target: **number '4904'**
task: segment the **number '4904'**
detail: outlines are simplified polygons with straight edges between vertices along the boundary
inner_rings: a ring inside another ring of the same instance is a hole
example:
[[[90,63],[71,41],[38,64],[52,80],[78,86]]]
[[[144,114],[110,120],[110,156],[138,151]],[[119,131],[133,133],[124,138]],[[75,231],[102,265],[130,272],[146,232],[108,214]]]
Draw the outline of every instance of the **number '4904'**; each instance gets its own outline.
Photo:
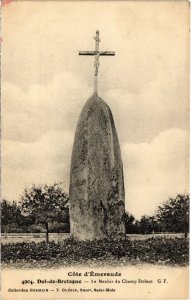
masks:
[[[33,284],[35,283],[31,280],[22,280],[22,284]]]

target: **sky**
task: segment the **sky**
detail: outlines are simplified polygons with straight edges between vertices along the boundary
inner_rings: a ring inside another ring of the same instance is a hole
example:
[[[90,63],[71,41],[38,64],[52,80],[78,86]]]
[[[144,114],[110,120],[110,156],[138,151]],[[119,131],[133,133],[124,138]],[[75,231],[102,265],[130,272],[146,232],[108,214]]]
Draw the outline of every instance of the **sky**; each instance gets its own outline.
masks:
[[[2,128],[1,136],[2,146],[2,198],[19,201],[24,189],[34,184],[64,182],[64,187],[68,192],[71,154],[76,126],[82,107],[93,92],[94,57],[78,56],[78,50],[94,50],[94,38],[96,30],[100,31],[100,50],[116,51],[115,57],[101,57],[99,72],[99,95],[111,108],[119,138],[124,169],[125,199],[126,209],[138,219],[143,215],[151,215],[163,201],[180,193],[188,193],[189,89],[189,4],[185,1],[95,1],[13,1],[3,7],[2,18]]]

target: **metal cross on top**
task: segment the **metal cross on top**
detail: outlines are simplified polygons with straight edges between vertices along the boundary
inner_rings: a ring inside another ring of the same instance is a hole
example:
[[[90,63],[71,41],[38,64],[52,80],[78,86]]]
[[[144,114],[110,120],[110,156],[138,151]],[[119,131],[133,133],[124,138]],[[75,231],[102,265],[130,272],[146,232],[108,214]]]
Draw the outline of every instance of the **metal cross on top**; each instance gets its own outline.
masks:
[[[99,37],[99,32],[97,29],[96,33],[96,37],[94,37],[95,43],[95,51],[79,51],[79,55],[88,55],[95,56],[95,60],[94,65],[95,69],[94,80],[94,93],[97,93],[98,91],[98,76],[99,60],[99,56],[114,56],[115,54],[115,52],[111,51],[99,51],[99,42],[101,41]]]

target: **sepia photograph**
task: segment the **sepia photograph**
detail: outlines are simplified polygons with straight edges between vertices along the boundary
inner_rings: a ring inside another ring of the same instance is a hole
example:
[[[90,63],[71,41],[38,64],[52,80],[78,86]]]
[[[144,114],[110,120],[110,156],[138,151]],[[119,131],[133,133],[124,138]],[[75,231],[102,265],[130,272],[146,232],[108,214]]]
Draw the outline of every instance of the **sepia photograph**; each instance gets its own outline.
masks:
[[[1,253],[2,299],[69,299],[188,299],[189,241],[189,41],[189,2],[184,0],[160,1],[103,1],[3,0],[1,6],[1,198]]]

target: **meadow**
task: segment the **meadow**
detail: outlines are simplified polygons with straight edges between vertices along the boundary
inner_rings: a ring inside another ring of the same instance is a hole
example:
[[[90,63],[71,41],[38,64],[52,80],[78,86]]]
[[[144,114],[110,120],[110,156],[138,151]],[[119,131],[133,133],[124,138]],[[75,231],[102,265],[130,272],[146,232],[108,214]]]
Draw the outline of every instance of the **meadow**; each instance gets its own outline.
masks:
[[[149,236],[139,235],[132,237],[127,236],[125,240],[115,241],[106,240],[96,241],[76,241],[65,235],[65,239],[50,240],[48,244],[44,241],[28,241],[30,242],[22,241],[13,243],[2,243],[2,252],[1,257],[2,267],[17,268],[56,268],[68,266],[115,266],[138,265],[145,264],[177,266],[186,266],[189,262],[189,240],[177,235],[157,235]]]

